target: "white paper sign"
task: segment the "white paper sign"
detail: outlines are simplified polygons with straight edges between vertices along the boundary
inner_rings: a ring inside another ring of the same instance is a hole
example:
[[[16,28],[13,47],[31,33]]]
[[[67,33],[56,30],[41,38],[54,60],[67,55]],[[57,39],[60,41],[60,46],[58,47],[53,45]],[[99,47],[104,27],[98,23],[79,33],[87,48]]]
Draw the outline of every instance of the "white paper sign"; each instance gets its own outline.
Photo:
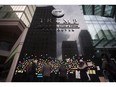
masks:
[[[75,75],[76,73],[75,77],[76,75],[76,79],[80,79],[81,78],[80,75],[80,71],[77,71],[76,69]]]

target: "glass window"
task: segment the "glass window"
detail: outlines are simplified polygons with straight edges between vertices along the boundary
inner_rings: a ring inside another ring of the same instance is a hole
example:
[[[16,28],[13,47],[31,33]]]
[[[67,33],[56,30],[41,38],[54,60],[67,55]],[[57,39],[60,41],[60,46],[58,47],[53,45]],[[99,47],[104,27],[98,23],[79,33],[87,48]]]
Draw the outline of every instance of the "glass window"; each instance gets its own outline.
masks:
[[[86,20],[90,20],[90,17],[88,16],[84,16],[85,21]]]
[[[100,24],[105,22],[103,20],[99,20],[98,23]]]
[[[99,24],[100,23],[104,23],[103,18],[100,16],[96,16],[96,18]]]
[[[111,21],[112,24],[116,24],[116,22],[115,21]]]
[[[109,21],[107,17],[102,17],[102,18],[104,22],[108,22]]]
[[[91,24],[87,24],[88,26],[88,30],[90,33],[93,40],[98,39],[97,32],[95,30],[93,25]]]
[[[115,30],[113,25],[109,24],[107,24],[108,27],[110,31],[114,38],[115,36],[116,38],[116,30]]]
[[[0,11],[3,7],[3,5],[0,5]]]
[[[0,50],[6,50],[6,51],[10,50],[10,43],[9,43],[5,41],[1,41],[0,44]]]
[[[90,21],[84,21],[87,23],[93,23]]]
[[[14,12],[8,12],[4,15],[3,19],[18,19],[18,17],[16,13]]]
[[[99,5],[95,5],[95,10],[94,8],[95,15],[101,15],[101,6]]]
[[[32,18],[31,13],[30,13],[28,8],[26,6],[25,14],[26,12],[25,16],[26,14],[28,19],[31,23]]]
[[[29,22],[26,16],[25,15],[24,13],[21,18],[21,20],[26,24],[24,25],[29,26]]]
[[[13,10],[14,11],[24,11],[26,6],[11,6],[11,7]]]
[[[104,38],[104,36],[102,30],[102,29],[99,24],[95,23],[97,24],[94,24],[94,26],[100,39]]]
[[[14,19],[19,19],[16,13],[14,12],[13,12],[9,13],[9,15],[5,18]]]
[[[98,23],[98,21],[97,20],[93,20],[90,22],[94,23]]]
[[[106,5],[105,8],[105,12],[104,16],[111,16],[112,6]]]
[[[28,7],[32,15],[34,14],[34,11],[32,6],[30,5],[28,5]]]
[[[112,35],[111,35],[107,26],[105,25],[107,24],[101,24],[102,29],[104,33],[108,40],[109,38],[109,40],[112,39]]]
[[[12,11],[12,8],[10,6],[6,5],[4,5],[4,7],[0,10],[4,12],[6,11],[9,12],[7,11]]]
[[[100,16],[96,16],[96,19],[98,20],[102,20],[104,19]]]
[[[114,19],[113,18],[109,18],[107,19],[111,22],[114,22]]]
[[[114,31],[116,31],[116,23],[112,23],[113,27],[114,27]]]
[[[85,14],[90,15],[92,15],[92,5],[86,5],[84,6],[85,12]]]
[[[0,19],[1,19],[5,16],[7,12],[0,12]]]
[[[96,20],[96,16],[91,15],[90,18],[92,20]]]
[[[81,4],[80,7],[79,5],[82,15],[83,13],[83,9]]]

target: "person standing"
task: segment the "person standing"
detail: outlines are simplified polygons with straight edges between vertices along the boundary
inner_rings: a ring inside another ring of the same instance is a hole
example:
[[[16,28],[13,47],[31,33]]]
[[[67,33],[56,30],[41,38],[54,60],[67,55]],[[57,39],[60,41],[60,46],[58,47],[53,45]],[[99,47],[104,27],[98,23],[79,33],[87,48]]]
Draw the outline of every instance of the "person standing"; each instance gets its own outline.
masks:
[[[102,54],[102,62],[103,60],[102,65],[103,73],[106,80],[110,82],[114,82],[115,81],[116,83],[116,64],[114,64],[108,56],[107,54]]]
[[[78,67],[80,71],[80,78],[82,82],[87,82],[89,79],[87,73],[87,66],[85,62],[81,59],[80,58]]]
[[[32,82],[34,82],[36,77],[35,72],[36,74],[36,66],[35,61],[31,61],[33,62],[29,62],[29,64],[27,68],[27,79],[28,77],[27,81]]]
[[[44,81],[46,82],[50,82],[51,81],[50,77],[51,71],[51,66],[49,65],[49,61],[45,62],[45,63],[42,70],[43,72]]]
[[[105,58],[102,58],[102,66],[104,78],[107,79],[105,80],[109,82],[109,79],[110,75],[107,69],[108,62],[107,61]]]
[[[66,68],[64,64],[65,63],[62,63],[59,69],[59,74],[60,82],[66,82],[67,72]]]

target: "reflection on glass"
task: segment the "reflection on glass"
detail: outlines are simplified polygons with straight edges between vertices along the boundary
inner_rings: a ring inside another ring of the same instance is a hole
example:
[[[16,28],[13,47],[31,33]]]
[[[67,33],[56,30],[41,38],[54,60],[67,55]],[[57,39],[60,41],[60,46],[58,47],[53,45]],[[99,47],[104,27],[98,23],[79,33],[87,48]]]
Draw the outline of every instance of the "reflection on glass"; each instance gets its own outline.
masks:
[[[116,31],[113,25],[107,24],[107,28],[108,27],[110,31],[114,38],[115,36],[116,38]]]
[[[101,7],[103,7],[99,5],[95,5],[94,12],[95,10],[95,15],[101,15]]]
[[[96,20],[96,16],[92,15],[89,16],[91,20]]]
[[[95,28],[100,39],[104,38],[104,36],[100,26],[98,23],[95,23],[93,24]]]
[[[86,5],[84,6],[85,10],[85,14],[92,15],[92,5]]]
[[[96,39],[98,39],[97,33],[92,24],[88,24],[88,30],[90,33],[93,40]]]
[[[101,26],[104,33],[108,40],[112,39],[112,38],[111,34],[110,34],[107,26],[105,25],[107,24],[102,24]]]
[[[116,43],[115,42],[114,38],[116,38],[116,24],[114,20],[114,19],[106,17],[96,16],[92,15],[94,16],[90,15],[89,16],[87,15],[85,16],[84,16],[86,23],[88,27],[88,31],[89,31],[93,40],[93,45],[95,45],[99,42],[101,42],[97,45],[99,46],[103,46],[107,44],[107,45],[112,44]],[[107,42],[112,41],[109,43]]]
[[[86,15],[84,17],[85,20],[90,20],[90,17]]]
[[[104,16],[111,16],[112,6],[106,5],[105,8],[105,12]]]

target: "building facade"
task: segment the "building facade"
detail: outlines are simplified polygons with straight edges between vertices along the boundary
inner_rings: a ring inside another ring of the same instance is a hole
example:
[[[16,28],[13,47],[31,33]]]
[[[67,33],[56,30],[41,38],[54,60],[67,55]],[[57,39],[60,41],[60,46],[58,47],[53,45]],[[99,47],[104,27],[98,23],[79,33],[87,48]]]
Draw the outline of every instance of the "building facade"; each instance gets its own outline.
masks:
[[[22,34],[25,29],[25,28],[29,27],[34,13],[35,7],[36,6],[22,5],[0,5],[0,66],[1,72],[0,70],[1,76],[1,78],[5,78],[7,75],[13,60],[14,56],[16,52],[16,50],[19,44],[20,39]]]
[[[112,55],[110,56],[114,58],[116,57],[114,53],[115,53],[116,49],[115,51],[116,47],[116,24],[114,19],[112,18],[99,16],[91,15],[85,15],[84,17],[87,25],[88,27],[88,31],[89,31],[93,41],[93,45],[96,49],[100,49],[106,51],[107,51]]]
[[[35,13],[33,19],[29,28],[23,45],[20,56],[18,60],[18,62],[16,67],[15,72],[20,70],[17,70],[17,67],[19,67],[20,63],[21,62],[28,61],[28,59],[37,59],[37,60],[41,59],[45,59],[52,58],[54,60],[56,57],[56,18],[54,17],[53,16],[51,12],[54,8],[53,6],[49,6],[45,7],[36,7]],[[20,73],[14,73],[13,80],[11,81],[20,81],[19,76]],[[20,76],[21,80],[21,81],[26,79],[28,77],[24,76],[21,78]],[[23,73],[21,76],[24,75]],[[22,70],[24,70],[23,68]]]
[[[116,11],[115,9],[116,7],[115,5],[82,5],[82,8],[84,15],[97,15],[106,17],[110,17],[115,19],[116,14],[115,10]]]
[[[76,41],[63,41],[62,44],[62,59],[65,60],[67,59],[65,58],[78,59],[78,50]]]

